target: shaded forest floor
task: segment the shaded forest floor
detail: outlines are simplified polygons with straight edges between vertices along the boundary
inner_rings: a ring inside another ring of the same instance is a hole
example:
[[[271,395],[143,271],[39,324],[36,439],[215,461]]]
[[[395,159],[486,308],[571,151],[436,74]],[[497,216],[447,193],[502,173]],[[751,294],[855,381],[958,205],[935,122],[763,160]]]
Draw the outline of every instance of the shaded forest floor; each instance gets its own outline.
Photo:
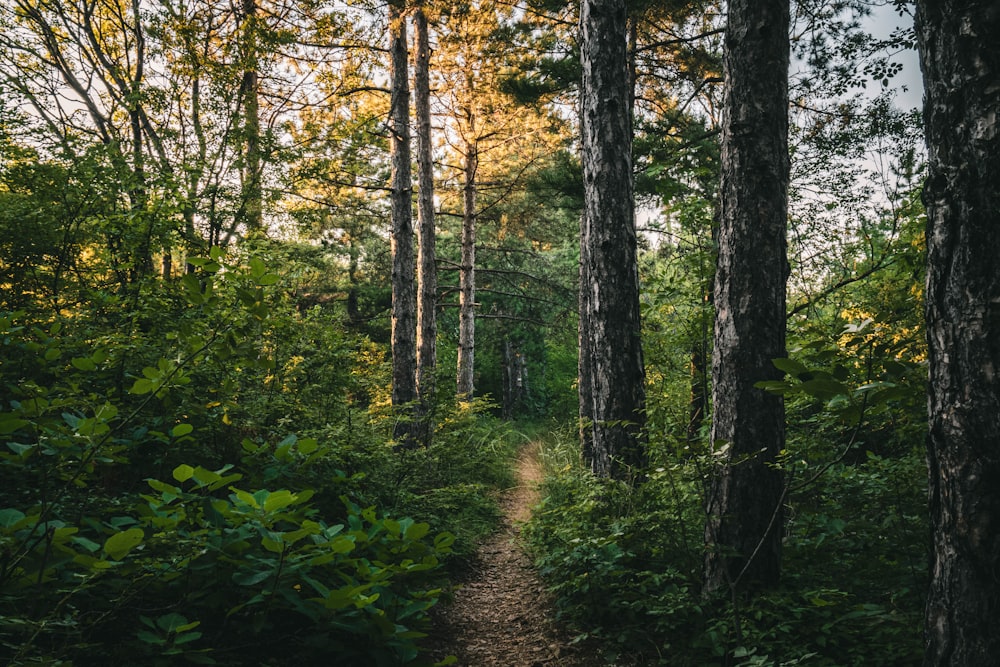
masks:
[[[508,667],[585,667],[598,664],[592,653],[581,644],[570,644],[571,636],[556,623],[552,602],[520,541],[520,529],[539,500],[539,487],[543,476],[539,458],[539,442],[533,442],[521,450],[517,463],[517,485],[506,492],[501,502],[504,516],[500,530],[481,545],[473,562],[456,583],[453,602],[437,608],[434,635],[430,641],[432,659],[439,660],[455,654],[461,667],[501,666]]]

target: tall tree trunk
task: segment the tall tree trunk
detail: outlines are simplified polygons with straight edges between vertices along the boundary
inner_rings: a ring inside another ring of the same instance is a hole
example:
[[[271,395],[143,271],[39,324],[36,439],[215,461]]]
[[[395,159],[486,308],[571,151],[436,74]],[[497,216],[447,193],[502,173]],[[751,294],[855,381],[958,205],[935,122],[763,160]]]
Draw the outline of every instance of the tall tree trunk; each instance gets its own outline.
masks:
[[[415,112],[417,131],[418,194],[417,337],[417,356],[416,389],[424,413],[433,399],[436,364],[436,305],[437,287],[434,191],[434,173],[430,97],[429,66],[431,50],[429,43],[427,18],[423,4],[417,8],[414,18],[416,47],[414,77]]]
[[[478,147],[475,139],[466,140],[465,153],[463,203],[463,220],[461,246],[459,342],[457,370],[457,395],[469,399],[474,395],[475,314],[475,260],[476,212],[477,199],[476,176],[478,168]],[[470,135],[474,136],[474,119],[470,114],[469,126]]]
[[[1000,389],[1000,276],[996,265],[1000,242],[1000,56],[994,40],[1000,32],[1000,4],[983,0],[918,0],[916,24],[925,88],[924,106],[929,172],[923,195],[927,213],[928,271],[925,309],[929,350],[928,436],[929,494],[932,531],[931,583],[926,608],[926,666],[976,666],[996,665],[1000,651]]]
[[[642,431],[644,426],[645,380],[640,334],[639,293],[633,194],[631,100],[625,0],[583,0],[580,19],[582,77],[581,98],[582,157],[585,194],[584,211],[581,220],[580,411],[583,422],[582,447],[588,464],[596,475],[626,479],[633,477],[646,462]]]
[[[242,129],[244,146],[241,201],[242,221],[249,233],[262,229],[262,163],[260,142],[261,134],[259,100],[258,45],[258,9],[257,0],[242,0],[243,26],[243,75],[241,87],[241,95],[243,107],[243,125]]]
[[[725,36],[724,73],[726,84],[722,128],[721,220],[714,302],[716,313],[712,370],[714,415],[711,442],[718,462],[708,491],[706,532],[705,591],[770,587],[779,581],[781,560],[783,475],[773,466],[784,444],[784,408],[782,398],[753,387],[758,381],[781,378],[771,359],[785,357],[786,283],[789,270],[786,255],[787,194],[789,165],[787,137],[788,128],[789,0],[731,0]]]
[[[408,52],[403,0],[391,0],[388,11],[390,32],[391,140],[392,164],[391,189],[392,226],[391,241],[392,267],[392,314],[391,337],[392,359],[392,403],[396,411],[395,436],[405,447],[414,445],[412,415],[403,406],[411,406],[416,398],[416,299],[413,239],[411,161],[409,114]]]

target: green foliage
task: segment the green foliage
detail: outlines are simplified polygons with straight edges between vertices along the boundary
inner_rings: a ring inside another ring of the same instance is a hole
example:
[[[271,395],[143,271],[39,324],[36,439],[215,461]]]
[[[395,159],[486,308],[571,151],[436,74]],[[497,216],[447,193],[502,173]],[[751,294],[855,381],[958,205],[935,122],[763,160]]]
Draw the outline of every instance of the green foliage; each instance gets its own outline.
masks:
[[[380,403],[387,383],[382,350],[344,330],[332,311],[320,306],[300,310],[284,288],[290,280],[308,280],[312,268],[289,259],[282,249],[263,243],[228,253],[218,249],[189,261],[197,270],[175,281],[144,283],[131,303],[109,297],[65,311],[57,319],[40,307],[0,315],[0,551],[0,652],[5,664],[252,664],[298,660],[310,665],[333,654],[351,663],[395,665],[416,661],[429,613],[446,582],[448,560],[472,553],[475,541],[494,527],[498,515],[493,490],[510,483],[508,460],[515,440],[484,414],[487,404],[439,405],[433,447],[395,453]]]
[[[525,532],[541,571],[556,595],[560,616],[579,630],[580,636],[598,639],[608,664],[729,665],[896,665],[917,663],[921,652],[920,625],[925,573],[925,555],[921,527],[925,511],[920,458],[915,452],[893,460],[872,455],[861,463],[829,467],[813,486],[792,494],[785,544],[785,576],[781,588],[750,599],[703,598],[701,594],[703,472],[709,463],[695,456],[652,469],[648,481],[637,490],[581,472],[571,439],[548,445],[545,455],[550,470],[542,505]]]

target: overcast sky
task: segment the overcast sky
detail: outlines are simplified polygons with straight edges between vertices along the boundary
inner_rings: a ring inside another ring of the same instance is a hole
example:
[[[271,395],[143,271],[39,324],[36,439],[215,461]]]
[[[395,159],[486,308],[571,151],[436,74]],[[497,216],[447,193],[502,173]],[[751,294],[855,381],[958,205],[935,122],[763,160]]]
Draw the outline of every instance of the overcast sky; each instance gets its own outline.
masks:
[[[921,107],[922,103],[922,84],[918,58],[916,50],[908,50],[895,56],[894,60],[903,64],[903,70],[893,78],[891,83],[895,88],[906,87],[906,92],[900,91],[897,95],[897,105],[902,108]],[[893,31],[901,27],[910,27],[912,23],[912,15],[899,16],[891,4],[885,6],[875,7],[869,21],[869,26],[873,34],[879,38],[888,38]]]

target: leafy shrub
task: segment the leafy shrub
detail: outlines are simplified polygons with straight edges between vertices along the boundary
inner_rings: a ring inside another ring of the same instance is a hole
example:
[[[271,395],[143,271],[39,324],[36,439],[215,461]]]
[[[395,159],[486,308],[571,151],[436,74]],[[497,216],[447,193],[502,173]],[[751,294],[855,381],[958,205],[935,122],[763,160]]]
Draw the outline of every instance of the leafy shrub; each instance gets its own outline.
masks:
[[[575,443],[563,442],[552,445],[545,459],[560,466],[550,471],[543,492],[545,498],[525,532],[542,574],[556,595],[559,614],[584,636],[596,638],[606,646],[605,657],[611,664],[728,665],[898,665],[919,663],[921,651],[920,625],[925,574],[925,552],[920,528],[923,524],[922,463],[916,454],[896,460],[872,456],[864,463],[829,468],[808,491],[791,496],[783,584],[776,590],[748,599],[704,598],[701,593],[702,533],[701,462],[695,458],[654,469],[645,484],[635,490],[614,481],[596,479],[569,463]]]

